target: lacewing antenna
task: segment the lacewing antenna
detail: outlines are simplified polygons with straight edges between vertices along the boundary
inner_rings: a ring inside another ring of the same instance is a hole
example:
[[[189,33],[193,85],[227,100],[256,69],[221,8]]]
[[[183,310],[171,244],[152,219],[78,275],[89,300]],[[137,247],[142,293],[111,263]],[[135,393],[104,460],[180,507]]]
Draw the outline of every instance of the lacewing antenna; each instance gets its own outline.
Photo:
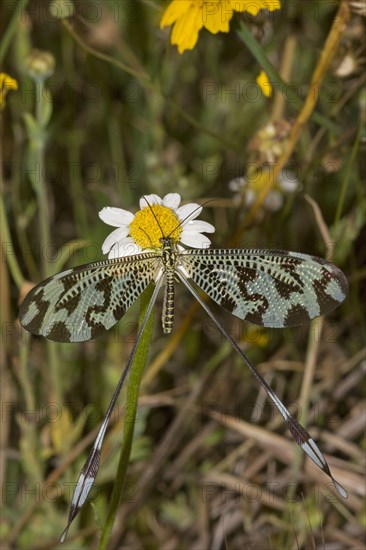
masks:
[[[171,230],[169,234],[165,236],[159,221],[155,213],[147,199],[143,194],[143,198],[146,202],[150,209],[152,214],[156,221],[162,235],[162,238],[170,238],[173,233],[180,227],[183,226],[186,220],[193,216],[193,214],[199,210],[202,210],[203,207],[210,202],[212,202],[212,199],[209,199],[206,201],[201,205],[199,205],[190,213],[182,220],[180,220],[178,224]],[[146,235],[146,231],[144,231],[145,233]]]
[[[198,205],[195,209],[182,220],[177,225],[169,234],[167,237],[169,238],[174,232],[175,230],[184,225],[185,221],[189,218],[196,212],[201,209],[207,204],[210,202],[212,202],[212,199],[209,199],[202,204],[203,205]]]
[[[164,233],[161,226],[159,221],[152,207],[147,199],[145,195],[143,195],[142,198],[144,199],[148,206],[159,228],[162,236],[163,239],[164,237]]]

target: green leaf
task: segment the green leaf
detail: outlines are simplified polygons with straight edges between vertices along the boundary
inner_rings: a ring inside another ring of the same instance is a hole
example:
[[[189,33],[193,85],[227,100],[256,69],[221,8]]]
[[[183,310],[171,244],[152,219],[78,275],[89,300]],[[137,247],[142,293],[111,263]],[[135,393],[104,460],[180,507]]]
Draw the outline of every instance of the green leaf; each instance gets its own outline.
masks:
[[[28,137],[30,141],[37,141],[39,140],[41,135],[42,135],[43,130],[39,123],[37,121],[33,116],[32,114],[28,113],[24,113],[23,116],[27,133]]]
[[[40,123],[43,129],[44,128],[48,125],[52,114],[53,108],[52,98],[50,92],[50,91],[45,88],[44,89],[45,97],[42,99],[40,113],[39,112],[40,119]]]
[[[60,248],[57,254],[57,261],[55,262],[54,269],[55,273],[62,270],[64,266],[68,263],[73,254],[87,246],[91,243],[91,241],[82,239],[76,239],[68,242]]]

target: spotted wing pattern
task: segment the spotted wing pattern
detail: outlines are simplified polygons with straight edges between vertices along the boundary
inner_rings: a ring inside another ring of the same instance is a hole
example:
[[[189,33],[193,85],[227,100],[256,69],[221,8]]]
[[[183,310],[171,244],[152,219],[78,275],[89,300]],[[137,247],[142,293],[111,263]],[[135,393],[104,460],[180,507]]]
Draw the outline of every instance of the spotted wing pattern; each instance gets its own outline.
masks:
[[[152,280],[159,263],[160,255],[153,253],[144,254],[93,263],[67,270],[49,278],[39,284],[28,294],[21,307],[19,317],[24,328],[37,335],[41,335],[50,340],[65,342],[80,342],[96,338],[105,331],[110,329],[136,300]]]
[[[218,304],[233,314],[252,323],[267,327],[283,327],[300,325],[335,308],[344,300],[348,290],[347,280],[342,272],[335,266],[320,258],[300,253],[277,250],[206,249],[208,250],[187,250],[179,255],[182,268],[191,279]]]

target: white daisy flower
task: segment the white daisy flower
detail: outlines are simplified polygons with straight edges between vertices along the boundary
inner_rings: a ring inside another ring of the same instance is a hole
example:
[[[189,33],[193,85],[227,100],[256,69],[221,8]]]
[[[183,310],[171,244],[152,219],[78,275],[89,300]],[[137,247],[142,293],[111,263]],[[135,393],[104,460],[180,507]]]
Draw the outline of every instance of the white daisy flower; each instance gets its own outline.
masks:
[[[292,193],[300,189],[300,185],[299,181],[296,176],[292,171],[286,169],[281,171],[278,178],[278,183],[281,190],[287,193]]]
[[[264,185],[270,176],[270,166],[263,166],[251,173],[249,178],[243,177],[238,177],[230,181],[228,184],[229,189],[234,193],[234,199],[238,204],[242,203],[248,208],[252,206],[256,200]],[[290,170],[286,169],[281,171],[275,183],[263,202],[262,206],[262,210],[271,212],[275,212],[281,209],[284,203],[284,195],[296,192],[300,187],[299,181],[296,177]]]
[[[264,206],[268,211],[272,212],[276,212],[282,208],[283,204],[283,198],[280,192],[276,191],[270,191],[266,197],[263,203]]]
[[[209,222],[195,220],[202,211],[202,206],[192,203],[179,207],[182,197],[177,193],[169,193],[162,199],[155,194],[146,195],[140,198],[140,209],[135,215],[126,210],[112,207],[105,207],[99,213],[99,217],[107,224],[117,228],[106,238],[102,246],[102,250],[110,259],[137,254],[147,250],[162,249],[161,237],[171,237],[176,245],[181,244],[194,248],[207,248],[211,243],[210,239],[202,233],[213,233],[216,229]]]

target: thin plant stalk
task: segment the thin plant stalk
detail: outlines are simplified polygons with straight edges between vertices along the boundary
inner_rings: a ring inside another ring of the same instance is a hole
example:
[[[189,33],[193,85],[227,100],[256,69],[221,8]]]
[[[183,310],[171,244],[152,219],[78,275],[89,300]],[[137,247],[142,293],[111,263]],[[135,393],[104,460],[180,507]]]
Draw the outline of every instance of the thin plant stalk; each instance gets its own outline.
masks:
[[[148,320],[133,362],[127,389],[126,410],[128,410],[128,422],[125,418],[123,437],[119,463],[106,521],[104,525],[98,550],[105,550],[109,541],[112,529],[123,493],[132,446],[138,403],[141,382],[147,359],[152,336],[153,326],[153,314],[151,314]],[[153,289],[151,288],[144,293],[141,298],[141,309],[139,319],[139,325],[140,327],[151,299]]]
[[[46,131],[43,116],[46,107],[43,102],[49,101],[46,93],[44,79],[40,78],[35,80],[36,99],[35,108],[35,118],[40,130],[37,135],[36,139],[30,140],[30,148],[29,155],[34,167],[36,171],[36,178],[34,187],[38,206],[39,233],[41,256],[41,262],[42,274],[45,278],[52,274],[52,266],[47,253],[51,242],[49,209],[47,197],[47,188],[44,176],[45,172],[45,161]],[[57,344],[46,341],[47,352],[52,382],[51,398],[55,400],[58,404],[62,404],[62,386],[58,359],[57,356]]]
[[[347,163],[345,176],[343,179],[341,190],[334,221],[334,226],[337,227],[341,217],[344,206],[346,194],[348,189],[349,189],[356,156],[360,146],[361,140],[364,130],[364,122],[361,118],[357,133],[353,147],[349,158]]]
[[[245,219],[245,221],[236,233],[236,238],[239,238],[245,229],[251,226],[259,209],[285,165],[289,161],[305,125],[313,114],[319,97],[320,87],[323,80],[332,60],[337,52],[340,41],[343,34],[345,25],[350,17],[350,10],[349,5],[345,2],[341,2],[338,10],[318,61],[313,73],[309,86],[309,92],[301,109],[292,127],[288,140],[288,144],[281,156],[276,163],[267,184],[262,189],[248,214]],[[245,42],[248,45],[252,37],[242,22],[241,30],[238,34]],[[261,57],[262,64],[270,76],[273,74],[273,68],[268,60]],[[275,78],[280,79],[275,73]]]

